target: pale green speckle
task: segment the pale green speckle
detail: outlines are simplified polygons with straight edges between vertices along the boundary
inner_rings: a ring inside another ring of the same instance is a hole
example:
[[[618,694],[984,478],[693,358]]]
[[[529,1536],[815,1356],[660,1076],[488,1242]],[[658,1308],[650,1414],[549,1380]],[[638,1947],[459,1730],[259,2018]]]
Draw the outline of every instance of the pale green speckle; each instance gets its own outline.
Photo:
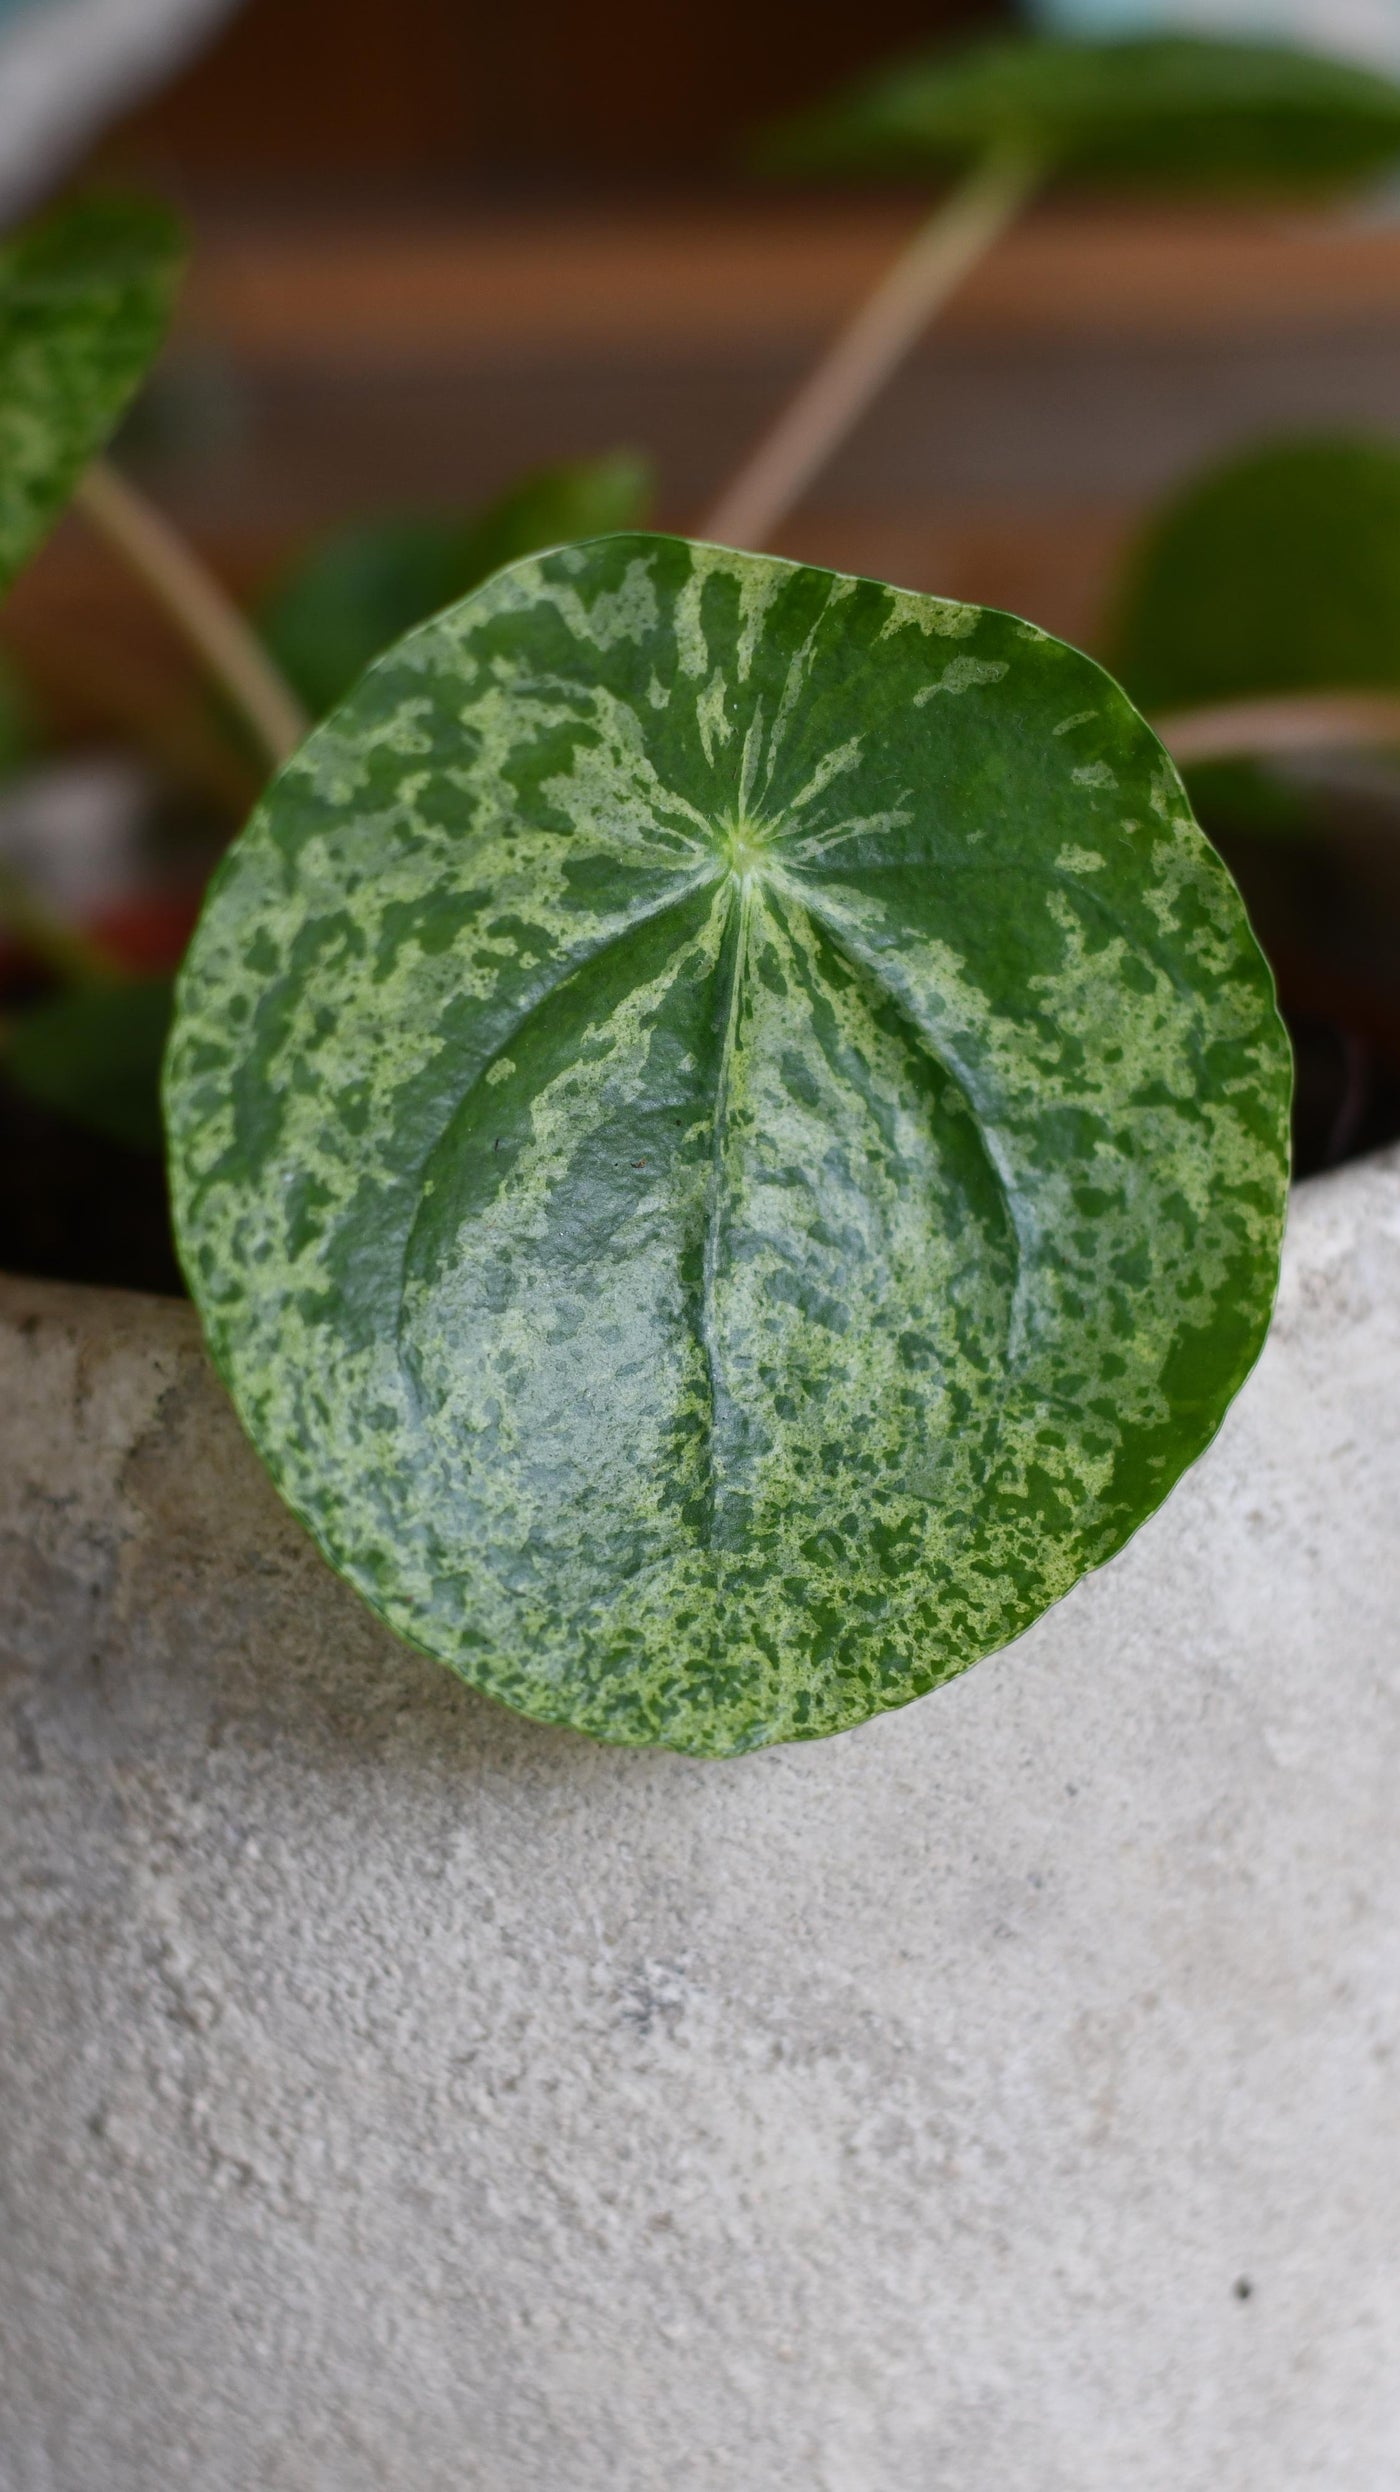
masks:
[[[886,590],[887,610],[882,637],[889,638],[911,628],[922,635],[958,639],[969,637],[975,632],[984,610],[979,607],[891,588]]]
[[[1000,681],[1008,670],[1006,661],[987,660],[964,656],[950,661],[937,681],[925,687],[914,695],[914,706],[919,707],[939,694],[959,695],[970,689]]]

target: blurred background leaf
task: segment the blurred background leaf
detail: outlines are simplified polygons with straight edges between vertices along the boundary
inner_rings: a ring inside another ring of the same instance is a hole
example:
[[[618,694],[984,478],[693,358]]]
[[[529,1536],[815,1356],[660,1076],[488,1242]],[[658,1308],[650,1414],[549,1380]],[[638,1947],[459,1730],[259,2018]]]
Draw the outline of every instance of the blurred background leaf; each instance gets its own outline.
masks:
[[[21,1093],[111,1141],[154,1153],[160,1151],[159,1070],[172,1010],[173,981],[166,977],[72,987],[18,1013],[5,1024],[0,1056],[9,1079]]]
[[[83,472],[104,445],[164,338],[185,256],[181,227],[168,208],[141,199],[90,199],[80,200],[23,229],[0,246],[0,587],[3,591],[55,522]]]
[[[1391,691],[1400,685],[1400,447],[1362,434],[1271,439],[1205,468],[1161,503],[1129,550],[1099,652],[1149,714],[1317,691]],[[1400,1114],[1400,1021],[1396,1008],[1395,952],[1400,904],[1400,765],[1390,752],[1322,752],[1188,770],[1192,806],[1236,874],[1287,1004],[1297,1063],[1295,1142],[1302,1169],[1326,1166],[1395,1132]]]
[[[1325,190],[1376,176],[1400,159],[1400,85],[1359,66],[1285,46],[1165,36],[1096,44],[1029,37],[928,52],[879,72],[832,103],[784,124],[762,151],[776,171],[867,170],[908,173],[956,166],[993,148],[1013,148],[1044,161],[1047,171],[1094,183],[1164,188]]]
[[[1310,691],[1390,690],[1400,686],[1400,450],[1380,439],[1337,436],[1267,442],[1210,467],[1163,503],[1129,551],[1105,631],[1104,660],[1148,714]],[[1338,790],[1362,777],[1396,791],[1393,759],[1324,757],[1315,763],[1225,763],[1187,770],[1187,782],[1195,807],[1212,829],[1282,837],[1313,827]]]
[[[1107,660],[1141,706],[1150,711],[1299,690],[1400,686],[1400,449],[1382,440],[1340,435],[1266,443],[1209,468],[1160,507],[1130,552],[1106,642]]]
[[[543,548],[640,525],[651,504],[651,473],[644,460],[621,451],[608,457],[553,465],[527,476],[475,517],[398,516],[354,523],[322,537],[283,578],[262,607],[258,622],[268,648],[313,717],[322,716],[339,701],[377,655],[410,628],[464,595],[499,567]]]
[[[0,787],[34,758],[42,740],[32,698],[15,663],[0,652]]]

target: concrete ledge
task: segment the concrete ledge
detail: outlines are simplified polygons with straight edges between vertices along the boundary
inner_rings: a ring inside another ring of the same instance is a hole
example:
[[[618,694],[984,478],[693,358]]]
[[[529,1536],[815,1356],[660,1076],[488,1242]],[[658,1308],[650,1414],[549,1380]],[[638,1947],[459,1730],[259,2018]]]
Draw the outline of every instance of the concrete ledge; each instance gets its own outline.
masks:
[[[5,2492],[660,2492],[1388,2492],[1400,2479],[1400,1533],[1400,1154],[1300,1190],[1273,1339],[1213,1450],[1126,1553],[1011,1650],[920,1705],[832,1743],[720,1765],[607,1751],[515,1721],[392,1642],[324,1569],[261,1477],[178,1306],[18,1282],[0,1283],[0,2126],[0,2480]]]

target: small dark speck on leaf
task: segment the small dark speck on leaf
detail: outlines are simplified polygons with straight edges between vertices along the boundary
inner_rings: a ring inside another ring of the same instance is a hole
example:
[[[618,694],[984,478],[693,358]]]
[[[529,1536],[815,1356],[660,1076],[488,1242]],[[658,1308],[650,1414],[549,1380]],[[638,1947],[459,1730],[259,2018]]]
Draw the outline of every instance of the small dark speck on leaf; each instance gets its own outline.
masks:
[[[497,1136],[493,1142],[493,1150],[498,1151],[503,1147],[503,1137]]]
[[[1252,2298],[1255,2289],[1252,2280],[1247,2277],[1241,2276],[1236,2281],[1233,2288],[1235,2298],[1242,2302]]]

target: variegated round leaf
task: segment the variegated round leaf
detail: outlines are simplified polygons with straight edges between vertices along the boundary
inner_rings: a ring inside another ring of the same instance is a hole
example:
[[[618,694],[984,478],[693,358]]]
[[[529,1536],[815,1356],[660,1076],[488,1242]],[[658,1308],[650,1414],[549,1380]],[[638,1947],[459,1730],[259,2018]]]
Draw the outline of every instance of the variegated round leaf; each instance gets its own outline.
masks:
[[[666,538],[617,536],[517,564],[387,654],[280,777],[219,875],[182,977],[166,1086],[177,1235],[211,1345],[257,1447],[331,1560],[401,1633],[522,1710],[614,1739],[719,1754],[834,1731],[924,1692],[1009,1638],[1123,1542],[1207,1441],[1261,1346],[1272,1303],[1287,1170],[1288,1055],[1268,976],[1236,895],[1151,731],[1092,662],[1015,618],[780,561]]]

